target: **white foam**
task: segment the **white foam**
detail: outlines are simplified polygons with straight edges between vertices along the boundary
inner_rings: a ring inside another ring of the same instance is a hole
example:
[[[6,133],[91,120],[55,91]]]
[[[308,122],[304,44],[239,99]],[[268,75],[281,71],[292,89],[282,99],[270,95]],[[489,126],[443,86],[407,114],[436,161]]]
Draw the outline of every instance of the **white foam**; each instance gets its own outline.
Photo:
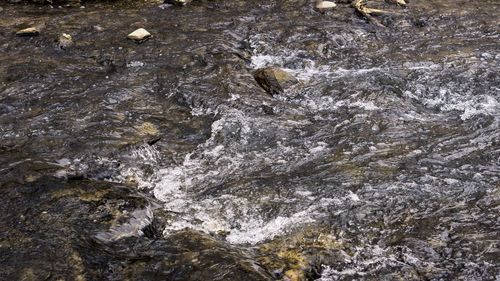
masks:
[[[319,142],[318,141],[317,146],[311,147],[309,150],[310,153],[316,153],[321,152],[325,150],[327,146],[327,143],[323,142]]]
[[[252,219],[240,226],[240,228],[232,230],[227,237],[227,242],[238,244],[243,244],[247,243],[254,244],[267,239],[272,239],[285,233],[287,228],[313,221],[306,212],[300,212],[288,217],[279,216],[271,221],[266,222],[259,220]]]
[[[275,171],[287,171],[291,168],[288,159],[294,159],[296,166],[330,152],[326,142],[309,142],[294,146],[287,146],[288,140],[278,141],[269,148],[261,145],[248,149],[257,141],[261,144],[260,130],[274,131],[277,120],[271,120],[258,116],[246,116],[244,112],[227,108],[221,118],[213,123],[211,137],[187,155],[182,163],[161,169],[157,172],[156,181],[152,183],[154,196],[163,201],[163,208],[176,214],[164,231],[166,235],[186,227],[208,233],[223,231],[229,233],[226,238],[230,243],[243,244],[254,244],[281,235],[294,228],[312,222],[323,215],[325,206],[345,202],[354,198],[317,198],[311,195],[311,191],[303,190],[300,197],[280,197],[273,186],[269,186],[260,193],[238,194],[239,190],[253,190],[252,185],[248,186],[243,182],[238,190],[231,189],[230,193],[217,190],[226,188],[225,183],[235,180],[239,181],[263,166],[273,167]],[[310,122],[287,120],[280,123],[279,128],[286,131],[309,126]],[[274,215],[266,215],[265,207],[271,203],[287,206],[287,212],[280,212]],[[220,142],[229,138],[231,142]]]
[[[426,106],[436,108],[442,111],[458,111],[462,112],[460,116],[462,120],[466,120],[477,115],[482,114],[497,116],[500,116],[500,101],[488,94],[480,95],[476,95],[472,93],[472,89],[470,89],[465,92],[455,92],[447,88],[442,88],[434,92],[428,92],[418,85],[414,91],[404,91],[404,95],[409,98],[422,102]]]
[[[348,198],[353,201],[360,201],[360,200],[359,196],[351,191],[349,191]]]
[[[427,72],[429,73],[424,75],[432,76],[433,72],[442,70],[443,65],[428,62],[412,63],[406,63],[401,67],[377,67],[357,69],[348,69],[325,65],[319,65],[314,61],[310,59],[300,58],[301,51],[295,51],[290,50],[279,52],[275,55],[265,54],[254,54],[251,59],[251,66],[255,69],[271,66],[279,66],[293,75],[301,81],[308,82],[314,79],[337,79],[345,77],[368,75],[375,72],[384,73],[392,73],[395,71],[403,71],[414,70]],[[471,88],[465,92],[453,92],[451,89],[443,88],[434,93],[426,93],[425,87],[417,85],[414,91],[406,90],[403,96],[420,101],[426,106],[431,107],[436,107],[443,111],[461,111],[460,118],[466,120],[479,114],[496,115],[500,115],[500,101],[494,97],[498,92],[498,88],[493,89],[494,93],[483,95],[474,95]],[[315,110],[335,109],[341,106],[356,107],[370,111],[379,109],[380,108],[371,101],[365,101],[352,98],[345,100],[335,101],[330,97],[321,96],[317,97],[308,96],[298,101],[303,105]],[[288,62],[296,61],[303,60],[298,65],[303,65],[304,67],[292,69],[283,67]],[[410,119],[415,118],[414,114],[407,114]],[[258,45],[255,41],[253,45]]]
[[[57,164],[60,166],[67,167],[70,165],[71,161],[67,158],[64,158],[57,160]]]
[[[129,62],[125,65],[128,67],[141,67],[145,65],[144,62],[138,61],[133,61]]]

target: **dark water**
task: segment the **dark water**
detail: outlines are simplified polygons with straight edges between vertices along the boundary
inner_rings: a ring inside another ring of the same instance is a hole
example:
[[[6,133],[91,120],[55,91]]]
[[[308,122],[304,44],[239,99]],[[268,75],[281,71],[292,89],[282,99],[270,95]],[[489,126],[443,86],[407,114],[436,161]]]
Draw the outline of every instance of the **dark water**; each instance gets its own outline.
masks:
[[[338,3],[338,9],[318,13],[312,1],[206,1],[176,7],[156,2],[89,2],[80,7],[0,3],[0,229],[0,280],[476,280],[500,280],[500,105],[498,1],[411,1],[407,8],[377,0],[367,5],[392,12],[375,16],[386,28],[379,27],[361,17],[346,3]],[[271,96],[258,86],[251,73],[265,66],[280,66],[302,82],[280,95]],[[142,26],[154,36],[140,45],[126,39],[127,34]],[[42,27],[37,37],[15,37],[16,30],[33,25]],[[72,35],[75,45],[62,50],[56,41],[63,32]]]

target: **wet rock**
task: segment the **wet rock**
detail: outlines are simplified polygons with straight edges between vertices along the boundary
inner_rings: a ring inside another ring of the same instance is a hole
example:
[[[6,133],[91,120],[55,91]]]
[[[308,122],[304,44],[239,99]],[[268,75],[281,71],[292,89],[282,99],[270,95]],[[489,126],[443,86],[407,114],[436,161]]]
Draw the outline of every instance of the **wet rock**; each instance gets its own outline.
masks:
[[[183,6],[187,4],[193,0],[165,0],[164,3],[171,4],[179,6]]]
[[[341,264],[345,262],[344,258],[341,253],[342,250],[349,250],[342,241],[335,238],[332,234],[338,232],[331,229],[324,229],[310,226],[304,228],[296,233],[276,239],[267,243],[262,244],[256,249],[259,254],[257,260],[267,271],[275,273],[280,280],[291,280],[295,281],[304,280],[317,280],[320,276],[318,273],[322,271],[322,263],[326,261],[336,264]]]
[[[59,37],[58,41],[58,45],[60,49],[65,49],[69,48],[74,45],[73,44],[72,36],[68,34],[64,33]]]
[[[117,240],[122,238],[140,235],[150,209],[150,200],[128,186],[102,182],[78,181],[67,182],[62,179],[43,176],[35,180],[21,184],[13,182],[4,183],[0,189],[1,197],[7,200],[0,200],[0,221],[3,230],[0,235],[1,255],[9,260],[2,260],[0,275],[7,280],[22,280],[25,270],[32,271],[35,276],[53,275],[54,279],[81,280],[78,276],[91,273],[95,270],[84,267],[85,255],[99,256],[98,244]],[[77,250],[93,247],[96,249],[88,251]],[[57,269],[53,270],[52,265],[58,263]]]
[[[136,30],[128,35],[127,38],[131,39],[139,43],[141,43],[147,40],[151,37],[151,35],[148,31],[143,28],[140,28]]]
[[[170,271],[181,269],[184,273],[188,267],[190,272],[182,275],[189,276],[188,280],[261,280],[274,280],[266,270],[250,259],[248,259],[248,252],[242,251],[227,244],[219,241],[203,233],[192,231],[180,231],[165,239],[168,244],[182,246],[182,251],[178,259],[178,265]],[[170,276],[176,276],[171,273]],[[221,279],[219,276],[225,276]],[[187,280],[184,276],[183,280]]]
[[[331,1],[317,1],[315,5],[315,8],[320,10],[327,9],[335,8],[336,6],[337,5],[333,2]]]
[[[151,146],[155,144],[162,139],[160,138],[162,137],[154,137],[147,141],[147,144]]]
[[[226,280],[273,280],[268,272],[248,259],[248,253],[204,234],[193,231],[180,231],[164,239],[162,232],[166,222],[158,212],[153,201],[130,186],[100,181],[67,181],[53,177],[43,176],[33,181],[24,183],[8,182],[0,184],[0,224],[2,228],[0,235],[0,280],[151,280],[151,275],[156,280],[222,280],[217,277],[223,275]]]
[[[159,134],[159,130],[158,129],[155,125],[150,122],[143,122],[137,129],[139,136],[156,136]]]
[[[277,67],[267,67],[259,70],[255,72],[254,77],[258,84],[270,94],[272,95],[279,94],[283,93],[286,89],[298,83],[297,79],[287,72]]]
[[[19,36],[27,36],[25,37],[31,36],[35,36],[39,35],[40,31],[41,30],[37,27],[30,27],[28,28],[22,29],[16,32],[16,35]]]

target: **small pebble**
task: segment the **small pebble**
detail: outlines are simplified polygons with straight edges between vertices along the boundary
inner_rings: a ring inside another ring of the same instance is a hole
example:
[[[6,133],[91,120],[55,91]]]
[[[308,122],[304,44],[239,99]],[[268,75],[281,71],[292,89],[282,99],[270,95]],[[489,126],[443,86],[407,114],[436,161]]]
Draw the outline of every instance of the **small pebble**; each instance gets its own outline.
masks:
[[[337,5],[333,2],[329,1],[317,1],[315,7],[318,9],[323,10],[321,9],[326,9],[335,8],[336,6]]]
[[[72,36],[68,34],[64,33],[59,37],[58,42],[58,44],[61,49],[66,49],[72,46],[73,44]]]
[[[134,40],[139,43],[140,43],[150,38],[151,36],[151,35],[148,31],[143,28],[140,28],[131,33],[127,36],[128,38]]]

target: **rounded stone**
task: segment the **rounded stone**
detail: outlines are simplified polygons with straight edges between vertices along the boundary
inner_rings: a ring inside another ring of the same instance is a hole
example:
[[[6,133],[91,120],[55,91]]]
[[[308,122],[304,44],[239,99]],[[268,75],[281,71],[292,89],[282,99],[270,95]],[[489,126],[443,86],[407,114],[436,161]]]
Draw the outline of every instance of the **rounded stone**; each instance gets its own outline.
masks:
[[[138,42],[142,42],[150,38],[151,36],[151,35],[148,31],[143,28],[140,28],[131,33],[127,36],[128,38],[134,40]]]
[[[328,9],[335,8],[336,6],[336,4],[334,2],[330,1],[318,1],[315,6],[316,8],[321,10],[324,9]]]
[[[58,42],[58,46],[62,49],[66,49],[72,46],[73,44],[72,36],[68,34],[64,33],[59,37]]]

